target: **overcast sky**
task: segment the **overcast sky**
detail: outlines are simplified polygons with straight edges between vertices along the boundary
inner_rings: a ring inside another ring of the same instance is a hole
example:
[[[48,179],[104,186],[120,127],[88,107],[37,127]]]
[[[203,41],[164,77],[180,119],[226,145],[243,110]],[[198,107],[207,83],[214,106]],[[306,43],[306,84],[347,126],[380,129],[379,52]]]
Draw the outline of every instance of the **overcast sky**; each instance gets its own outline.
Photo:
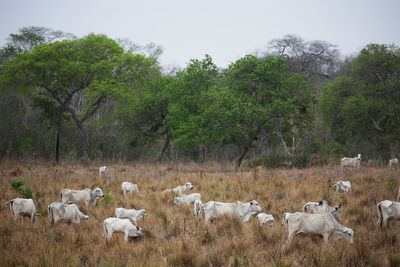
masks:
[[[153,42],[164,47],[164,52],[160,59],[163,65],[174,64],[184,67],[192,58],[202,58],[208,53],[219,67],[225,67],[240,57],[258,50],[266,50],[269,41],[276,38],[281,38],[286,34],[295,34],[306,40],[323,40],[337,45],[342,54],[347,55],[355,53],[369,43],[400,44],[400,0],[337,0],[333,1],[315,0],[238,1],[234,0],[158,0],[115,0],[111,1],[97,0],[0,0],[0,44],[3,45],[8,35],[25,26],[41,26],[72,33],[81,37],[89,33],[103,33],[112,38],[127,38],[142,45]]]

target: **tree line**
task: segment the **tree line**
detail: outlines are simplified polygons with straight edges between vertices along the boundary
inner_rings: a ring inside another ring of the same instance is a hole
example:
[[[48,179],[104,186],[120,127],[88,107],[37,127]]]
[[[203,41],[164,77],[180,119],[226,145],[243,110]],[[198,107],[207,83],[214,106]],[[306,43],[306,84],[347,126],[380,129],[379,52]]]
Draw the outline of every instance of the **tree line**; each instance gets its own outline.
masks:
[[[355,56],[343,58],[335,45],[322,41],[307,41],[293,34],[270,41],[267,50],[240,58],[225,68],[219,68],[208,54],[201,59],[192,59],[184,69],[168,71],[159,64],[158,58],[163,49],[156,44],[140,45],[126,39],[114,40],[102,34],[92,34],[79,38],[72,34],[41,27],[26,27],[10,35],[0,50],[0,137],[0,157],[26,158],[35,157],[58,162],[62,160],[80,160],[88,166],[92,160],[110,161],[155,160],[234,161],[237,170],[245,159],[247,164],[264,164],[270,166],[290,165],[300,167],[316,164],[324,164],[341,156],[361,153],[368,158],[386,159],[397,155],[400,135],[400,48],[393,44],[369,44]]]

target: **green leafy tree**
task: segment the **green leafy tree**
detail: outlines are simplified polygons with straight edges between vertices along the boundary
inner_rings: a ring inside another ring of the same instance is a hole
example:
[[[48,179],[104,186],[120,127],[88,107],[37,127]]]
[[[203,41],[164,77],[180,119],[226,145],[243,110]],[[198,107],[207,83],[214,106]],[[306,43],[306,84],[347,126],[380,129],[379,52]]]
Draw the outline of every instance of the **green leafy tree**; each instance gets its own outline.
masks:
[[[122,48],[114,41],[103,35],[91,34],[83,38],[74,40],[61,41],[37,46],[30,51],[18,55],[5,66],[5,71],[2,79],[6,85],[18,85],[24,89],[32,91],[35,99],[42,99],[44,103],[41,107],[48,111],[54,109],[61,113],[65,112],[78,129],[80,134],[79,142],[82,158],[85,164],[90,164],[88,137],[85,123],[105,102],[108,97],[115,92],[130,86],[130,73],[138,70],[133,64],[135,62],[132,54],[124,53]],[[83,95],[85,101],[80,101]]]
[[[255,129],[239,144],[241,152],[237,159],[236,169],[238,169],[243,159],[259,135],[264,134],[275,135],[279,136],[285,146],[287,142],[284,141],[289,135],[293,141],[295,136],[300,139],[305,130],[309,128],[311,122],[313,117],[313,108],[314,99],[311,93],[311,86],[305,77],[301,74],[293,73],[289,71],[283,57],[277,56],[268,56],[264,58],[258,58],[254,56],[246,56],[229,66],[226,74],[227,78],[228,86],[233,90],[241,93],[252,99],[263,111],[257,118],[253,117],[243,123],[243,127],[250,129]],[[291,156],[295,156],[295,151],[293,148]]]
[[[384,45],[372,44],[361,50],[360,54],[352,61],[349,70],[340,77],[327,84],[325,90],[320,99],[320,105],[322,109],[325,123],[331,128],[333,141],[338,142],[344,145],[348,143],[355,143],[359,146],[365,140],[380,150],[385,150],[390,152],[392,158],[398,148],[400,132],[400,119],[398,115],[400,111],[400,70],[400,49],[393,45]]]

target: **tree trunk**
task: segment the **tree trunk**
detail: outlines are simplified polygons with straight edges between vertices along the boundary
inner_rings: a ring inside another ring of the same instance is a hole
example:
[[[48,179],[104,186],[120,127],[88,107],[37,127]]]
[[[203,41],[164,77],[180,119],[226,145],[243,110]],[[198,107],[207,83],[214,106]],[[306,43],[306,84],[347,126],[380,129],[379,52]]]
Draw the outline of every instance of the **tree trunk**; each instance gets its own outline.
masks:
[[[79,121],[75,121],[79,130],[80,134],[80,143],[81,147],[80,148],[80,156],[83,162],[84,166],[88,166],[90,165],[90,161],[88,143],[88,138],[87,131],[83,124]]]
[[[162,149],[161,153],[158,159],[159,161],[163,161],[162,160],[164,157],[165,153],[169,147],[170,145],[170,136],[168,135],[166,135],[166,137],[163,148]]]
[[[245,147],[241,148],[241,154],[236,158],[235,171],[238,172],[240,168],[241,164],[249,149],[249,147]]]
[[[62,127],[63,117],[63,113],[60,113],[58,119],[58,120],[56,123],[55,143],[55,160],[54,165],[58,165],[60,162],[60,136]]]
[[[60,143],[60,130],[61,132],[60,126],[57,126],[56,130],[55,139],[55,160],[54,164],[58,165],[59,163],[59,159]]]

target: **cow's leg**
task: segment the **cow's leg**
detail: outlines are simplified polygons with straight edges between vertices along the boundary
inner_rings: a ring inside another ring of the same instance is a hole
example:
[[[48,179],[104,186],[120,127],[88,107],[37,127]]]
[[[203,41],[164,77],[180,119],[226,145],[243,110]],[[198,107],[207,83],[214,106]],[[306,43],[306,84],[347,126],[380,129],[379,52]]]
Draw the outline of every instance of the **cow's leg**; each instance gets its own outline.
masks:
[[[110,240],[113,234],[113,230],[109,229],[107,229],[107,239]]]
[[[389,216],[382,215],[382,227],[385,227],[389,218],[387,217]]]
[[[289,242],[290,244],[293,238],[294,232],[289,230],[288,233],[288,237],[286,242],[289,244]]]
[[[124,240],[127,242],[128,241],[129,233],[128,231],[125,231]]]
[[[324,233],[322,234],[324,242],[324,243],[328,243],[329,239],[329,233]]]

